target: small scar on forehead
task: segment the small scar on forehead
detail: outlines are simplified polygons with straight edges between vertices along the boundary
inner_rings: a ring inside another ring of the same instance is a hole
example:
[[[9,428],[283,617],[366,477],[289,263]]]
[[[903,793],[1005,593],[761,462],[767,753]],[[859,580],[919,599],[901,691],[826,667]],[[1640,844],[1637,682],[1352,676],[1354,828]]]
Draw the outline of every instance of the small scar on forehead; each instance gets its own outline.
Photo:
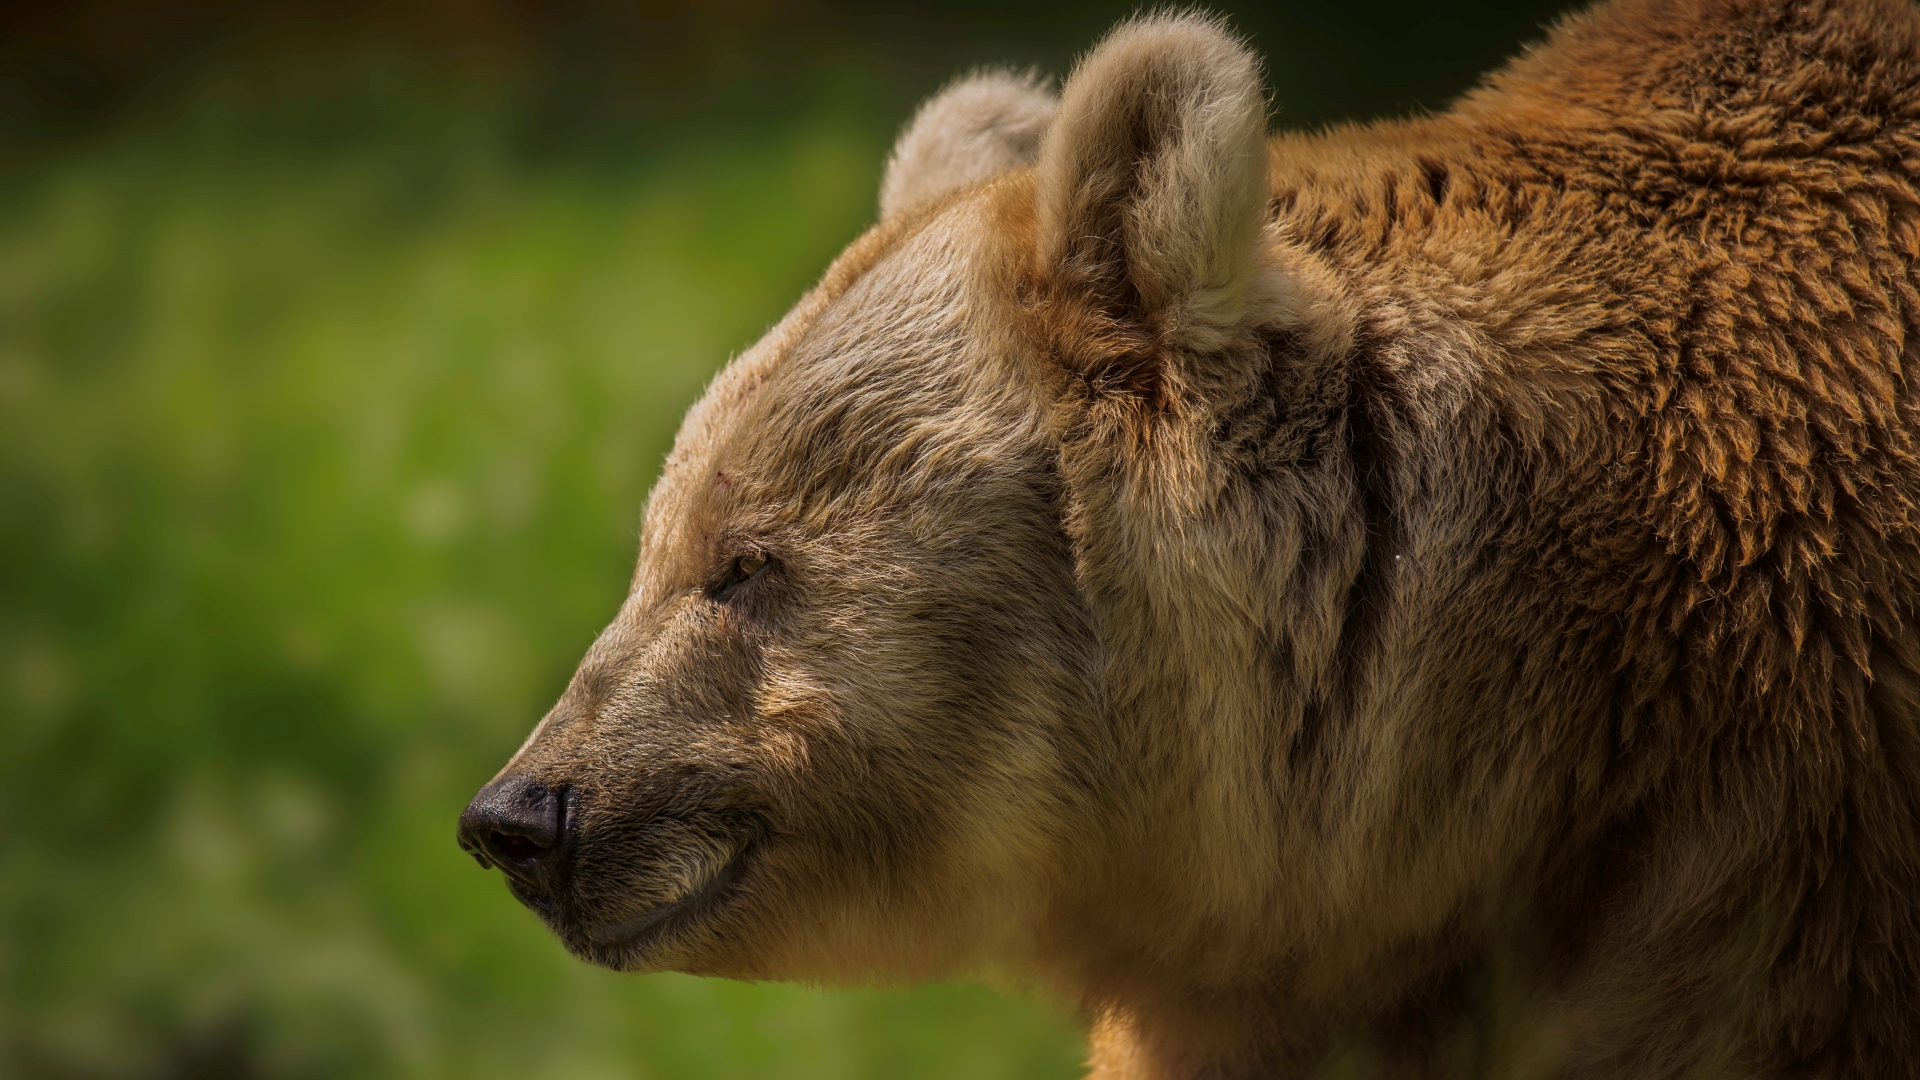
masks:
[[[716,470],[715,476],[717,484],[722,487],[730,487],[731,481],[727,475],[723,470]]]

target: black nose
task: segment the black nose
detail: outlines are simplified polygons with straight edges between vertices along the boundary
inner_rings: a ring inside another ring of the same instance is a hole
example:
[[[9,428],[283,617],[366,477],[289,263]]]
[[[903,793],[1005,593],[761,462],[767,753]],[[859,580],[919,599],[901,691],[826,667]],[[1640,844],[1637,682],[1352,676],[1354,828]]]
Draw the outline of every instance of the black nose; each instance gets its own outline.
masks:
[[[460,846],[484,866],[497,866],[506,872],[517,891],[545,897],[559,884],[567,848],[568,802],[565,792],[539,783],[524,775],[509,775],[498,778],[482,789],[461,815],[458,830]]]

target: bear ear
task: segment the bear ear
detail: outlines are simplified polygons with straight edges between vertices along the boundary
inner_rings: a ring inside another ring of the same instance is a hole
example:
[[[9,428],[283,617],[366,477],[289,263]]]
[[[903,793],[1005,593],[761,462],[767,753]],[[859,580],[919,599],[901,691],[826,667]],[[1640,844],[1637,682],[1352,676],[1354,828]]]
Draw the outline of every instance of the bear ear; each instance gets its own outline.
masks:
[[[1008,170],[1033,163],[1055,106],[1055,97],[1037,75],[992,70],[961,78],[924,103],[899,137],[886,165],[880,196],[881,217],[888,217]]]
[[[1266,103],[1257,58],[1216,18],[1183,14],[1144,17],[1121,25],[1081,61],[1064,87],[1056,119],[1044,138],[1036,175],[1037,267],[1049,296],[1095,312],[1125,338],[1198,353],[1223,349],[1256,304],[1256,252],[1267,204]]]

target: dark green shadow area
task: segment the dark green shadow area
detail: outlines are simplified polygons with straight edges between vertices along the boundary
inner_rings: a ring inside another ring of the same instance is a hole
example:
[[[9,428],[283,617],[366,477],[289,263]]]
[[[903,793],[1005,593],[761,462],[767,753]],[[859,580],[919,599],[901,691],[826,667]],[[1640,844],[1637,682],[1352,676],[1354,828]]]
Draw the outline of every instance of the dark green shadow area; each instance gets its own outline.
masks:
[[[1130,5],[565,5],[121,3],[0,16],[0,467],[0,1077],[220,1077],[1071,1077],[1084,1050],[1065,1010],[964,987],[845,993],[664,976],[625,978],[577,964],[452,843],[454,817],[550,702],[626,588],[640,506],[682,413],[721,364],[770,325],[870,218],[880,162],[912,104],[958,70],[997,60],[1059,72]],[[1229,5],[1270,61],[1279,125],[1296,127],[1442,104],[1550,19],[1556,3],[1448,12],[1444,4]]]

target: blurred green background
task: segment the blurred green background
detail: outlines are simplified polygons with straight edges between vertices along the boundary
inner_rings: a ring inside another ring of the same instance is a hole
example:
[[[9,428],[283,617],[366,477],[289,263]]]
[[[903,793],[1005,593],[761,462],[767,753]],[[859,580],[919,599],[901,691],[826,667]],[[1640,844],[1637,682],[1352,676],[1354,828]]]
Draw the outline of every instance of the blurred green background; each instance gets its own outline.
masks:
[[[884,152],[913,105],[958,70],[999,61],[1058,73],[1131,5],[773,3],[533,5],[509,1],[99,3],[0,7],[0,1077],[1071,1077],[1084,1049],[1064,1011],[967,987],[837,993],[666,976],[623,978],[576,963],[453,844],[454,817],[553,699],[627,584],[641,503],[682,413],[716,369],[788,308],[839,248],[869,224]],[[1267,57],[1281,127],[1438,107],[1548,22],[1559,3],[1464,7],[1386,0],[1225,5]]]

